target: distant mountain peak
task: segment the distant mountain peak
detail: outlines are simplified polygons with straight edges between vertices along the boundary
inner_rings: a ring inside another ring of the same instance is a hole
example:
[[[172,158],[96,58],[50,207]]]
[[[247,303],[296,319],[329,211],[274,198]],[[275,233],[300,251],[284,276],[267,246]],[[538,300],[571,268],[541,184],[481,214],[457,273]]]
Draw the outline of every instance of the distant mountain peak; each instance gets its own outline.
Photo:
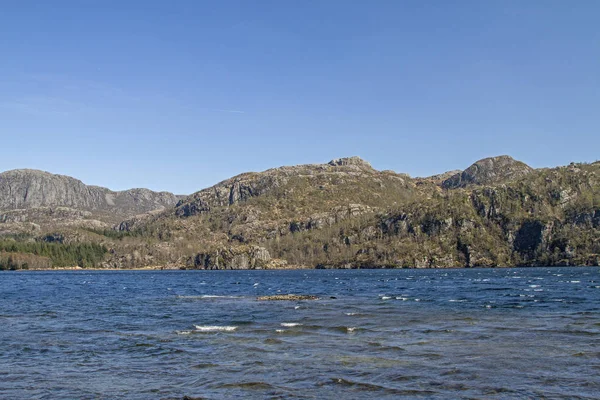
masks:
[[[463,188],[470,185],[484,185],[497,184],[506,181],[517,179],[526,175],[534,170],[530,166],[507,155],[485,158],[477,161],[465,170],[454,175],[442,182],[442,187],[448,189]]]
[[[21,209],[31,209],[43,207],[66,207],[79,210],[105,212],[115,217],[119,215],[131,215],[174,206],[179,200],[177,196],[167,192],[156,192],[146,189],[134,189],[122,191],[113,191],[103,187],[87,185],[78,179],[63,175],[54,174],[44,171],[32,169],[16,169],[0,173],[0,210],[5,211]]]
[[[356,166],[372,168],[371,164],[368,162],[357,156],[353,156],[351,157],[347,157],[334,159],[329,162],[328,161],[328,165],[335,166],[347,166],[351,165]]]

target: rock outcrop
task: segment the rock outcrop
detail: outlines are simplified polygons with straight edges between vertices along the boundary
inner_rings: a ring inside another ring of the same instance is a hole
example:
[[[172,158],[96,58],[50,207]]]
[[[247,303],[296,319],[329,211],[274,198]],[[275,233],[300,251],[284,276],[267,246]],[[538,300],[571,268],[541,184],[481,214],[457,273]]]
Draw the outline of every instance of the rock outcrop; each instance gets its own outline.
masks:
[[[223,248],[205,253],[200,253],[189,259],[187,263],[187,268],[216,270],[223,269],[264,269],[271,258],[270,254],[265,248],[257,246],[240,246],[236,247]]]
[[[455,174],[442,182],[441,186],[446,189],[464,188],[470,185],[491,185],[503,183],[523,177],[532,172],[533,169],[524,163],[513,159],[512,157],[504,155],[495,157],[487,158],[477,161],[464,171]]]
[[[60,207],[84,211],[109,213],[114,216],[130,216],[154,210],[170,208],[178,202],[179,198],[173,194],[166,192],[156,192],[146,189],[134,189],[122,191],[112,191],[106,188],[86,185],[82,182],[74,178],[66,176],[53,174],[38,170],[23,169],[8,171],[0,174],[0,211],[21,210],[27,210],[39,208],[53,208]]]
[[[319,297],[312,295],[308,295],[286,294],[281,295],[271,295],[261,296],[257,297],[257,300],[262,301],[294,301],[315,300],[319,300]]]

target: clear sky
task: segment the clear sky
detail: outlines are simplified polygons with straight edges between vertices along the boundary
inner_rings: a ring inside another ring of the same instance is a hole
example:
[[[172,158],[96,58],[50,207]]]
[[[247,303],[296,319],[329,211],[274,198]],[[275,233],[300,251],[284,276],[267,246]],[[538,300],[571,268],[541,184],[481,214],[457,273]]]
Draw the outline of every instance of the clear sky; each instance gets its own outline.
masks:
[[[3,2],[0,11],[0,171],[18,168],[33,168],[74,176],[86,182],[119,190],[139,186],[188,194],[244,171],[258,171],[282,165],[323,162],[342,156],[359,155],[379,168],[423,176],[466,167],[482,157],[508,154],[535,167],[563,165],[573,161],[600,160],[600,0],[510,0],[470,1],[350,0],[162,1],[20,0]]]

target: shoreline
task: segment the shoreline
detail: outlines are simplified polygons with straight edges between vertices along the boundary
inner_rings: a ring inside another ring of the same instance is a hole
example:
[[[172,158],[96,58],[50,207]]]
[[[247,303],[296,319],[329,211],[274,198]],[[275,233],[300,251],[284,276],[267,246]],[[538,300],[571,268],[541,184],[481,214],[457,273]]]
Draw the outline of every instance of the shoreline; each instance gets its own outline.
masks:
[[[281,268],[259,269],[196,269],[178,268],[159,266],[152,266],[132,268],[93,268],[71,267],[65,267],[38,269],[28,269],[4,270],[0,272],[50,272],[55,271],[59,272],[70,271],[108,271],[112,272],[117,271],[289,271],[312,270],[470,270],[475,269],[479,270],[488,269],[514,269],[521,268],[525,269],[534,268],[596,268],[600,267],[596,265],[543,265],[535,266],[522,265],[518,266],[475,267],[448,267],[426,268],[329,268],[322,268],[302,266],[295,268]]]

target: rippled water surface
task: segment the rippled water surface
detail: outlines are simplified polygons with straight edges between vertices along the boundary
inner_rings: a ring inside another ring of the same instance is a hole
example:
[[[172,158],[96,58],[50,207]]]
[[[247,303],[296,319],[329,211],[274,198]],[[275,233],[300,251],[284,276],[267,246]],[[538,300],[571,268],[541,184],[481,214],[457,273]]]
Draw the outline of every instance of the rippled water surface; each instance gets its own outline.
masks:
[[[475,269],[467,270],[158,271],[7,272],[0,274],[0,399],[181,399],[184,395],[211,399],[248,398],[298,399],[463,398],[600,398],[600,268]],[[256,296],[280,293],[315,294],[319,301],[257,301]]]

